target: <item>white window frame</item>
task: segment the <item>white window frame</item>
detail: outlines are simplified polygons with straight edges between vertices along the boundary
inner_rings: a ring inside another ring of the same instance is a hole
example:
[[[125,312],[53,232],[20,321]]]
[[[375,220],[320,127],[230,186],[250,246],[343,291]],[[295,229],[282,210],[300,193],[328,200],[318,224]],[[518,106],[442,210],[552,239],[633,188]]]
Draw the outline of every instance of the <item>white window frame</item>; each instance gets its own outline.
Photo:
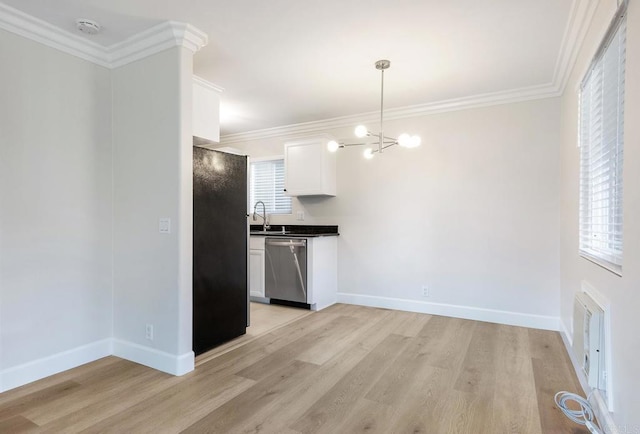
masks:
[[[626,1],[618,9],[585,75],[580,87],[580,97],[578,139],[580,150],[580,197],[579,220],[579,254],[584,258],[597,264],[618,275],[622,276],[623,240],[622,210],[623,174],[624,116],[626,41]],[[613,46],[617,51],[608,50]]]
[[[273,156],[254,158],[250,158],[249,165],[249,208],[248,212],[253,214],[253,207],[255,206],[255,202],[251,196],[252,176],[252,164],[261,162],[282,160],[284,165],[284,155],[277,155]],[[292,215],[292,208],[291,197],[285,195],[283,190],[282,194],[284,198],[288,199],[289,204],[289,208],[287,212],[278,211],[272,208],[271,209],[267,208],[266,213],[270,215]]]

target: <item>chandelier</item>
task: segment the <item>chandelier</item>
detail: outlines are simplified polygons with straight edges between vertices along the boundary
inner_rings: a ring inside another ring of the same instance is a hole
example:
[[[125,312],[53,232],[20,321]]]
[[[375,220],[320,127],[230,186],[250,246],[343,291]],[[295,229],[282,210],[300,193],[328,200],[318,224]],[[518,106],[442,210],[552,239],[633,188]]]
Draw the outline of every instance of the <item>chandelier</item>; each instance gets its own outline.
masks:
[[[408,148],[413,148],[418,147],[421,143],[420,137],[416,135],[411,136],[405,133],[401,134],[396,138],[385,136],[383,131],[384,85],[384,71],[390,67],[390,60],[378,60],[375,64],[376,69],[381,71],[381,87],[380,110],[380,129],[378,133],[374,133],[368,130],[366,126],[362,125],[358,125],[355,129],[355,134],[357,138],[374,137],[378,141],[358,143],[340,143],[333,140],[329,141],[327,145],[329,151],[334,152],[341,148],[356,146],[377,145],[377,147],[367,147],[364,151],[364,158],[371,159],[377,153],[381,154],[386,149],[392,146],[397,145]]]

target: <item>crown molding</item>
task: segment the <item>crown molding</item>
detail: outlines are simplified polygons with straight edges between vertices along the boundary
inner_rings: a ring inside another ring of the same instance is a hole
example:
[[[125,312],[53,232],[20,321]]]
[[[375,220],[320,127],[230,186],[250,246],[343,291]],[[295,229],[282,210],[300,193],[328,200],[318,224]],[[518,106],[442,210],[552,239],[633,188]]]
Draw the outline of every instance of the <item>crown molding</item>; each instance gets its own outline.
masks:
[[[121,42],[106,47],[89,40],[85,37],[65,30],[4,4],[0,2],[0,28],[10,32],[82,59],[107,68],[116,68],[176,46],[181,46],[195,53],[208,43],[207,35],[195,27],[189,24],[172,21],[163,22],[128,38]]]
[[[112,68],[116,68],[176,46],[182,46],[194,53],[207,44],[208,40],[207,35],[193,26],[185,23],[171,21],[167,21],[159,24],[137,34],[119,43],[113,45],[106,48],[106,52],[109,59],[109,63]]]
[[[384,110],[385,121],[411,118],[440,113],[511,103],[561,96],[559,90],[552,84],[547,84],[504,91],[496,92],[403,107]],[[324,120],[308,122],[221,136],[220,144],[228,144],[284,136],[290,136],[313,133],[365,123],[379,121],[380,111],[357,114],[332,118]]]
[[[193,76],[193,81],[201,86],[216,92],[220,94],[220,93],[224,92],[224,88],[206,80],[198,76],[194,75]]]
[[[580,50],[590,24],[594,16],[599,0],[573,0],[568,21],[564,32],[559,54],[554,71],[553,82],[557,87],[560,93],[563,94],[576,62]]]
[[[34,17],[0,2],[0,28],[10,32],[42,44],[99,65],[105,67],[110,67],[107,56],[105,54],[103,46],[55,26],[45,21]]]
[[[511,103],[522,102],[530,100],[557,97],[562,95],[574,66],[581,46],[598,4],[599,0],[573,0],[570,8],[569,17],[564,33],[554,71],[552,81],[546,84],[515,89],[429,103],[385,110],[385,119],[390,120],[417,117],[432,114]],[[352,126],[359,123],[374,122],[379,118],[379,112],[369,112],[360,114],[246,132],[221,136],[220,143],[227,144],[284,136],[313,133],[330,129]]]

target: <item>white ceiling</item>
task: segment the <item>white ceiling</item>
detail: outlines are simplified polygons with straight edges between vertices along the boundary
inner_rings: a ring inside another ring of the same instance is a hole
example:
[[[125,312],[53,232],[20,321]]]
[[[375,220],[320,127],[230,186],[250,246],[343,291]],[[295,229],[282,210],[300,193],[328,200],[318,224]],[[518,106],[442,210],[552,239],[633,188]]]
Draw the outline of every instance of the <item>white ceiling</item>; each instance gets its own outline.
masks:
[[[374,111],[379,107],[380,73],[374,69],[374,61],[384,58],[391,60],[391,67],[385,74],[385,108],[395,108],[551,84],[556,78],[565,33],[577,0],[303,0],[55,0],[1,0],[6,4],[64,29],[74,31],[75,18],[93,18],[103,26],[103,32],[95,36],[81,35],[107,47],[165,20],[188,22],[209,35],[209,44],[195,55],[194,73],[226,89],[222,96],[222,134],[230,134]]]

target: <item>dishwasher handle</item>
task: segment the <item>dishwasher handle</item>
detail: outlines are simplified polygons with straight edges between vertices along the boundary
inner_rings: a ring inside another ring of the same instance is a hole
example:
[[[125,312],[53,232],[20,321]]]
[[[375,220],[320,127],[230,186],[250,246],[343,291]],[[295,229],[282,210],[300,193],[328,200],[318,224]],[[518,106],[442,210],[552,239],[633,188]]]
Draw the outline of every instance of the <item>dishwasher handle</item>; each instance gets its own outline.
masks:
[[[294,240],[292,239],[284,241],[285,240],[266,239],[265,241],[266,245],[272,246],[285,247],[306,247],[306,239],[300,240]]]

